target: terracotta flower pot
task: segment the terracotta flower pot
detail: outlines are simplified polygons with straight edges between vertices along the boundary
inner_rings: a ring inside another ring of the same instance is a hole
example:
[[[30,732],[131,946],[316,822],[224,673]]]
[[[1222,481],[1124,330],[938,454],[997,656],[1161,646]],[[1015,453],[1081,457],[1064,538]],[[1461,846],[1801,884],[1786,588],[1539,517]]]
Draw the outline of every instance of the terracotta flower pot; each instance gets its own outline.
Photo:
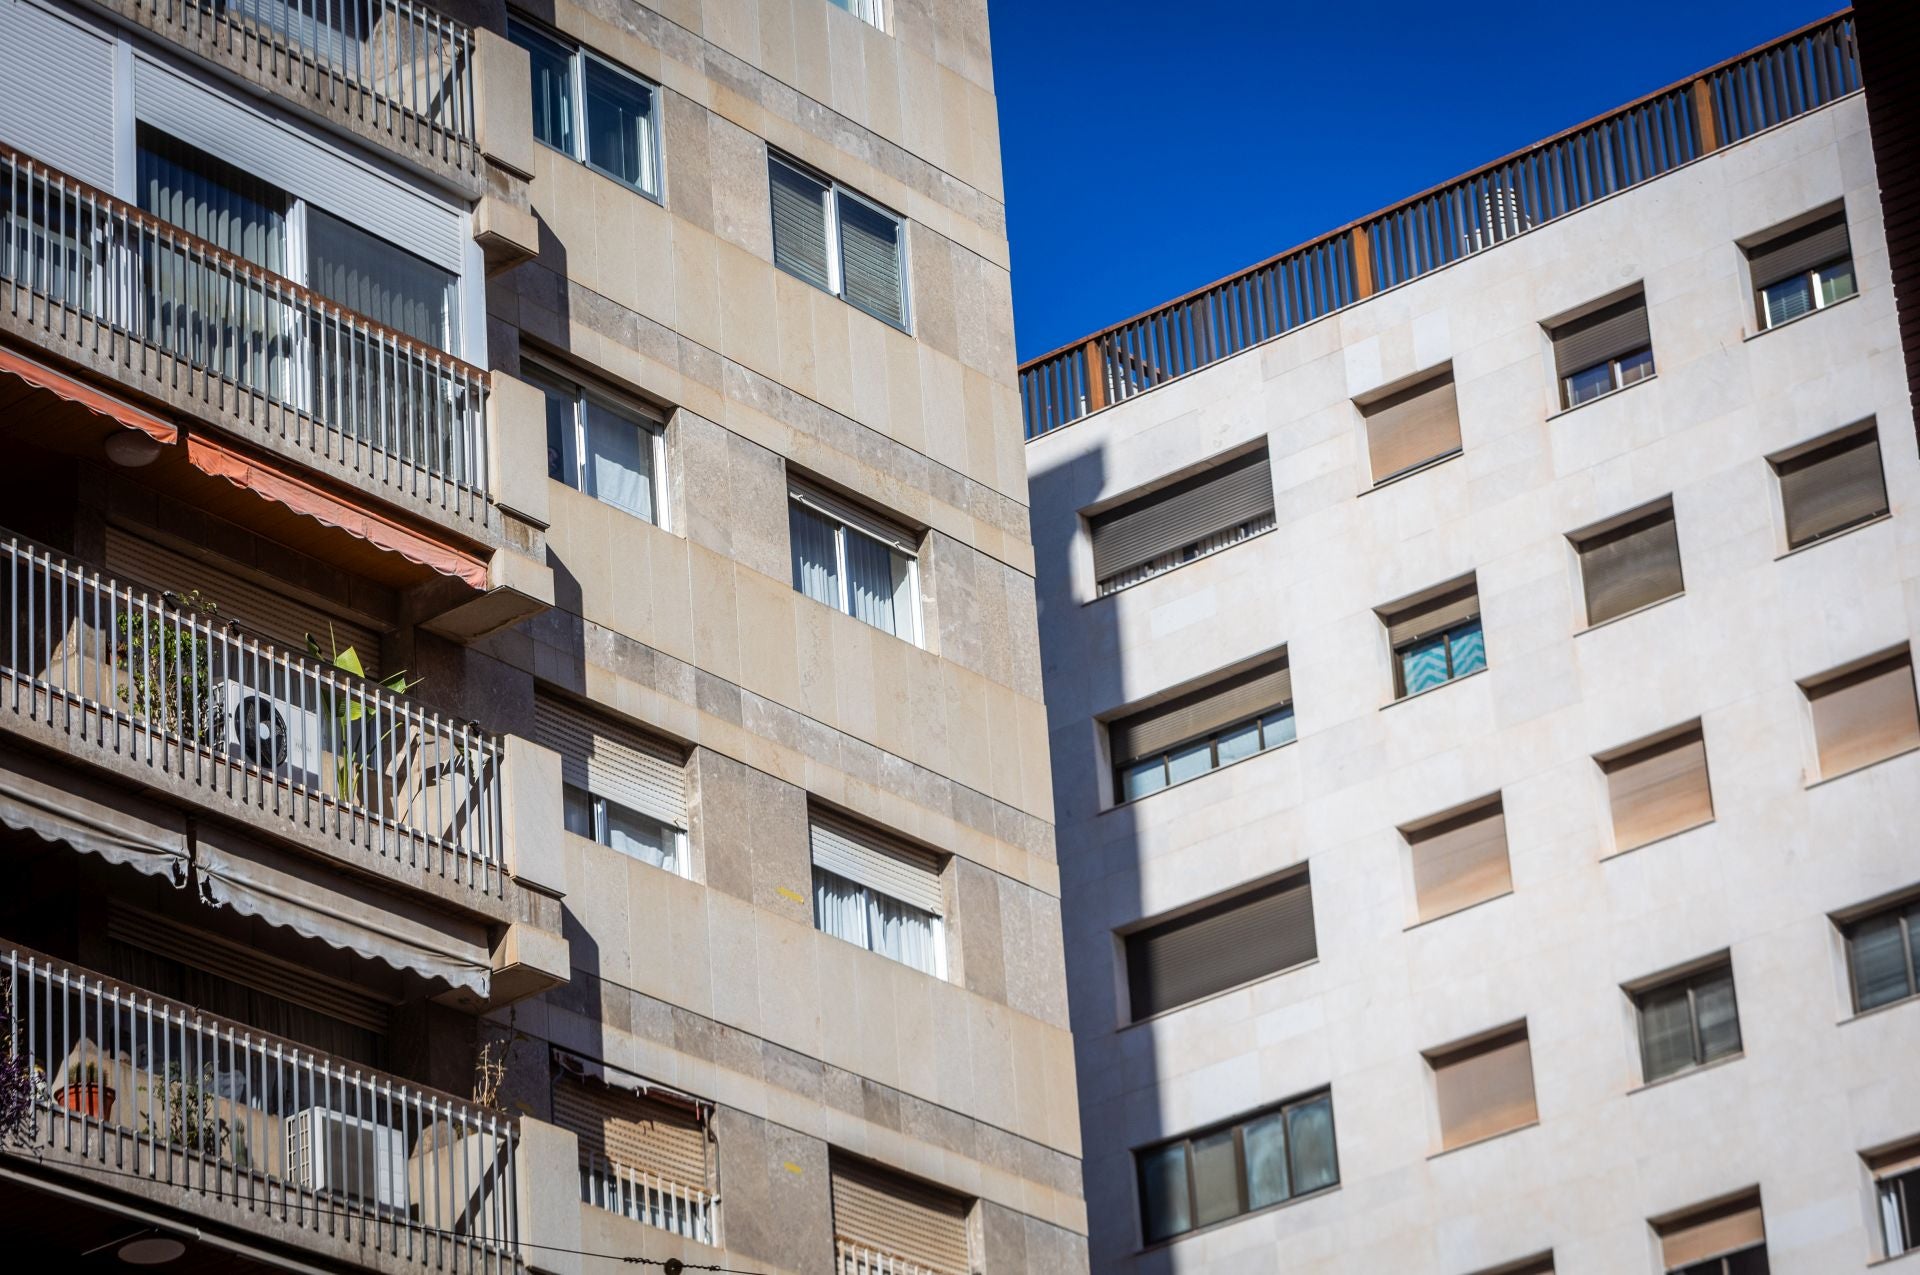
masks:
[[[116,1097],[115,1089],[95,1081],[90,1081],[78,1086],[66,1086],[56,1092],[55,1100],[66,1109],[103,1122],[110,1122]]]

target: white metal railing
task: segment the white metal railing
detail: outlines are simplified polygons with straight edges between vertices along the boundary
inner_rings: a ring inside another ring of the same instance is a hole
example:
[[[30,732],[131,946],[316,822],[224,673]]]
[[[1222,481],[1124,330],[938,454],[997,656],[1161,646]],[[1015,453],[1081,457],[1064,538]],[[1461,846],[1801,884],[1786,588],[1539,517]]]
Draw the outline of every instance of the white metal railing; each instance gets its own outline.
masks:
[[[1275,515],[1270,512],[1209,536],[1184,548],[1171,551],[1156,558],[1097,581],[1096,596],[1104,597],[1240,543],[1275,527]]]
[[[836,1237],[836,1275],[943,1275],[936,1269],[890,1253],[874,1249]]]
[[[28,1059],[35,1075],[36,1154],[108,1174],[162,1183],[271,1219],[295,1231],[406,1259],[437,1271],[511,1272],[519,1270],[516,1198],[517,1124],[505,1116],[169,1001],[35,952],[8,945],[0,959],[12,1010],[6,1041],[10,1057]]]
[[[9,624],[0,641],[0,715],[23,719],[189,782],[214,805],[241,806],[323,832],[359,850],[489,893],[502,895],[502,745],[498,738],[423,708],[373,682],[241,635],[197,600],[137,591],[10,534],[0,545],[0,602]]]
[[[415,149],[468,171],[477,171],[472,31],[468,26],[412,0],[96,0],[101,6],[195,51],[218,51],[246,62],[263,81],[321,101],[403,150]]]
[[[304,452],[478,523],[488,520],[484,371],[369,319],[14,151],[0,145],[0,305],[11,321],[76,347],[80,358],[111,361],[131,377],[188,393],[244,420],[244,431],[291,443]]]
[[[710,1246],[720,1245],[717,1201],[708,1191],[686,1185],[585,1152],[580,1163],[582,1200],[588,1204]]]

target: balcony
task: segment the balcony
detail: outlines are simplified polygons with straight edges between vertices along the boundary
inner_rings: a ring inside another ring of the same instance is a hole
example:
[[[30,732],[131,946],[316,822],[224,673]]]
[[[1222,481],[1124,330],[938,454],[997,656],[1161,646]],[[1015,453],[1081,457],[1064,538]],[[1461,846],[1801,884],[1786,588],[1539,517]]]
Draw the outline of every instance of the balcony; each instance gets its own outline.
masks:
[[[842,1238],[836,1238],[836,1252],[835,1275],[949,1275],[936,1269],[893,1254],[863,1246]]]
[[[720,1247],[717,1200],[711,1193],[583,1150],[580,1156],[581,1200],[588,1204],[710,1247]]]
[[[125,1196],[179,1212],[184,1236],[222,1243],[286,1247],[377,1270],[520,1271],[520,1126],[504,1115],[123,985],[63,961],[9,945],[0,955],[0,975],[10,996],[6,1057],[26,1062],[31,1077],[32,1137],[36,1166],[81,1179],[80,1191],[108,1209]]]

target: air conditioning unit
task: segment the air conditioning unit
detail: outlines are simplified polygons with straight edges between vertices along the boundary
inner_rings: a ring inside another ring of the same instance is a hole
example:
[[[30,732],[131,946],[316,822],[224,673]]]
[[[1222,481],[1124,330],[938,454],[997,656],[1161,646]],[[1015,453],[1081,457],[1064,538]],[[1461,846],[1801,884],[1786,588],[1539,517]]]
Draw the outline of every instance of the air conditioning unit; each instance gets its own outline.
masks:
[[[330,1195],[372,1209],[403,1211],[407,1208],[407,1150],[403,1130],[321,1107],[311,1107],[291,1116],[286,1125],[288,1171],[294,1184],[316,1193]]]
[[[313,709],[263,692],[241,682],[229,679],[224,683],[222,703],[225,741],[229,754],[275,776],[316,786],[324,770],[325,740],[322,717]]]

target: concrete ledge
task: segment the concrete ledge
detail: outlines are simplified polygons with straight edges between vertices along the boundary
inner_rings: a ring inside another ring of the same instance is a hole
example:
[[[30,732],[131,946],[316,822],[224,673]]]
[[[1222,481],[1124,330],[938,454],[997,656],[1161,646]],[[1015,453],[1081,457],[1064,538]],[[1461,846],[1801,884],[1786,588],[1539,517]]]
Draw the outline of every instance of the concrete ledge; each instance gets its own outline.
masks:
[[[526,554],[510,548],[496,549],[489,562],[487,590],[477,596],[449,580],[444,588],[428,587],[443,599],[452,594],[451,604],[437,611],[430,605],[421,613],[430,616],[420,622],[428,630],[456,642],[467,644],[544,612],[554,605],[555,591],[553,569]]]
[[[518,1191],[518,1233],[528,1265],[545,1275],[581,1275],[582,1213],[578,1140],[575,1134],[536,1120],[521,1119],[515,1178]]]

